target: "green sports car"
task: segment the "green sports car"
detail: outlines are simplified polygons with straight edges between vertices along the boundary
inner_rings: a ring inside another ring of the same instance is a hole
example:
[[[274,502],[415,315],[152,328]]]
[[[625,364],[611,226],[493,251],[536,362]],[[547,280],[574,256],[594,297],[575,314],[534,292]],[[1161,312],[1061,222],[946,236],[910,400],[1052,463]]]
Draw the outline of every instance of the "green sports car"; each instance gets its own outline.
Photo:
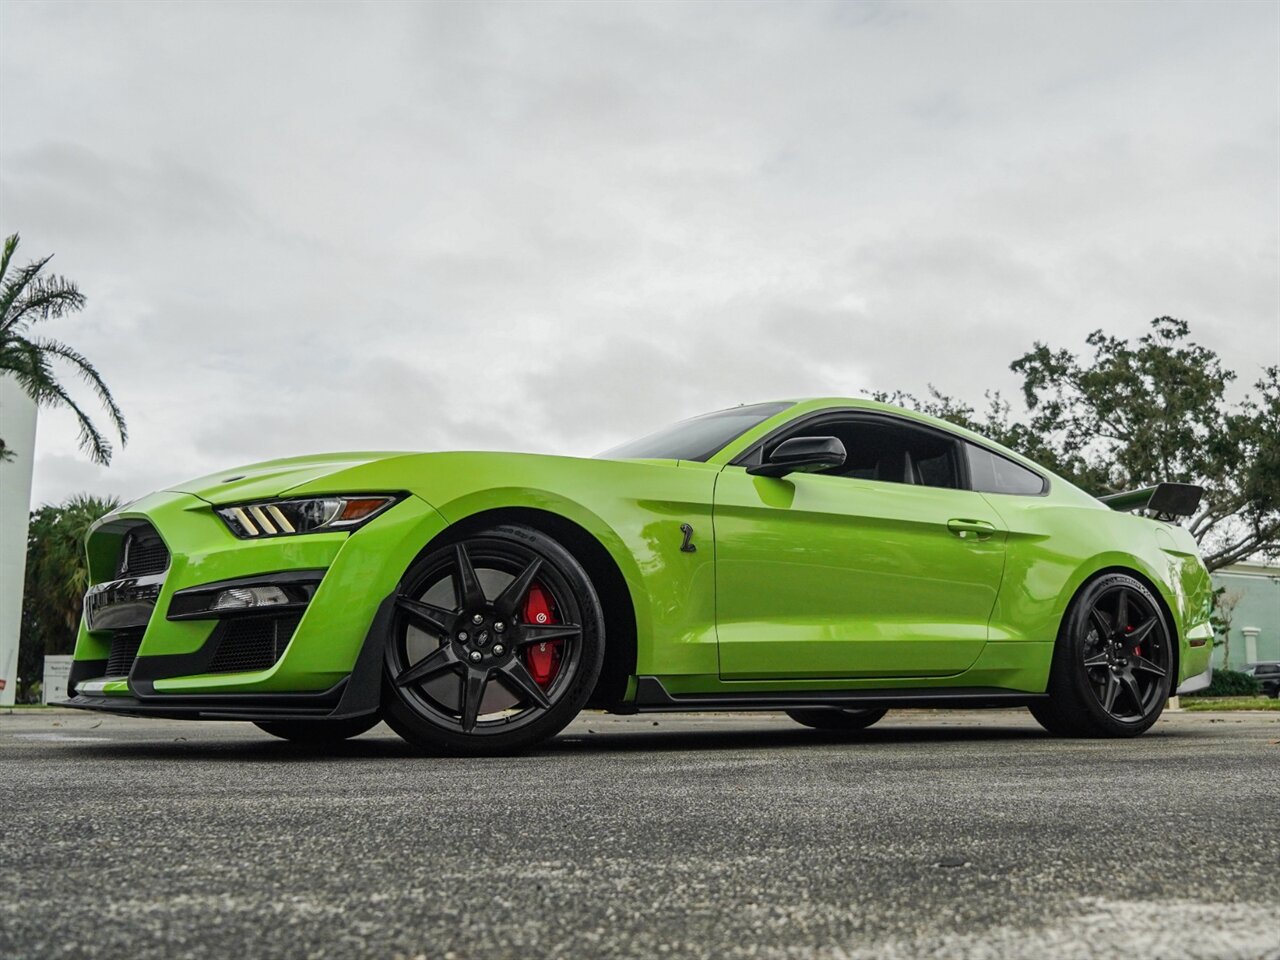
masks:
[[[810,728],[863,729],[894,707],[1025,705],[1052,734],[1131,737],[1152,726],[1172,692],[1207,685],[1211,665],[1211,584],[1192,537],[1175,519],[1196,509],[1199,488],[1165,483],[1100,501],[1020,456],[968,431],[923,415],[864,400],[823,399],[755,404],[695,417],[590,459],[526,454],[365,452],[289,458],[226,471],[147,496],[102,518],[86,540],[90,579],[70,680],[70,706],[130,715],[247,721],[288,740],[316,743],[353,737],[382,719],[408,741],[429,751],[468,754],[511,752],[554,736],[585,706],[617,712],[779,709]]]

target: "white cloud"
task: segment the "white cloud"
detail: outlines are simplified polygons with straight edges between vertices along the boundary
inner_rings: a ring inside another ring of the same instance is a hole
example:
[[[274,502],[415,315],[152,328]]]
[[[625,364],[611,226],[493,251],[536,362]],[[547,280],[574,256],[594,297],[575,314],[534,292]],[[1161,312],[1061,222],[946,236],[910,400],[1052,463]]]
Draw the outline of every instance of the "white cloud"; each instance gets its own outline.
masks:
[[[107,472],[83,464],[66,417],[46,414],[40,428],[35,497],[49,500],[84,487],[129,494],[223,466],[307,449],[493,447],[590,452],[673,418],[740,401],[873,388],[921,390],[928,381],[977,401],[985,388],[1013,386],[1006,364],[1038,338],[1077,348],[1096,326],[1135,336],[1154,315],[1179,314],[1246,379],[1280,354],[1280,7],[1254,3],[1154,4],[35,4],[0,5],[0,230],[21,230],[28,256],[51,251],[91,298],[84,314],[49,328],[95,359],[128,413],[133,440]]]

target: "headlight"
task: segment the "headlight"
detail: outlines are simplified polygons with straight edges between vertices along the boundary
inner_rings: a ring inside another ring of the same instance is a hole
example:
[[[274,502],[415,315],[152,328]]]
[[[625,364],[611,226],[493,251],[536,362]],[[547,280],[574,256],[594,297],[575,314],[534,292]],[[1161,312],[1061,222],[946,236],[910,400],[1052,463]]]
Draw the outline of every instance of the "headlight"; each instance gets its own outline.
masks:
[[[368,521],[395,503],[400,497],[385,495],[348,495],[260,502],[220,508],[215,510],[238,538],[257,538],[334,531],[349,531]]]

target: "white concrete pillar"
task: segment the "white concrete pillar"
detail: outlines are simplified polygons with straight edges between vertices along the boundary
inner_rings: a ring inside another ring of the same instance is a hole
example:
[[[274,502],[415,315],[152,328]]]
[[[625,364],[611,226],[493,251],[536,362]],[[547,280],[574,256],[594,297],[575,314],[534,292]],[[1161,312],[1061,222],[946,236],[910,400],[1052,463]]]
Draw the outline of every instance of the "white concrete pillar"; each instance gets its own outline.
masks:
[[[1250,665],[1258,662],[1257,646],[1257,642],[1261,632],[1259,627],[1243,627],[1241,631],[1243,635],[1245,643],[1246,665]]]
[[[37,418],[37,407],[17,382],[7,376],[0,376],[0,438],[14,455],[12,461],[0,462],[0,686],[0,706],[10,706],[16,701],[18,652]]]

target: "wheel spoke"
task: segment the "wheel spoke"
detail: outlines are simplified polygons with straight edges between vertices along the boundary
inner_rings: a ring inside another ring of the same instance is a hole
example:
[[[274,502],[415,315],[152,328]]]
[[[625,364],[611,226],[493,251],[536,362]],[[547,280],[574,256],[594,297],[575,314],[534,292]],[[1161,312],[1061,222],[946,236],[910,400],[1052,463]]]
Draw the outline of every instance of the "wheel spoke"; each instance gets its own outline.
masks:
[[[451,644],[447,642],[418,662],[400,673],[395,679],[396,686],[403,686],[456,669],[461,662],[454,653]]]
[[[550,706],[550,701],[521,661],[513,658],[505,665],[499,668],[501,672],[501,679],[506,681],[513,688],[512,692],[522,695],[526,700],[539,707],[546,708]]]
[[[1141,691],[1136,680],[1131,673],[1125,672],[1120,678],[1124,688],[1135,705],[1138,715],[1141,716],[1145,715],[1145,711]]]
[[[1100,653],[1084,659],[1084,665],[1087,668],[1102,667],[1107,667],[1109,662],[1106,653]]]
[[[1095,607],[1090,610],[1090,619],[1093,623],[1098,633],[1099,637],[1103,639],[1111,637],[1114,631],[1113,627],[1105,612]]]
[[[451,637],[456,619],[456,614],[452,611],[405,596],[398,596],[395,605],[414,622],[446,638]]]
[[[1162,677],[1166,675],[1166,671],[1152,661],[1144,657],[1135,655],[1129,658],[1130,664],[1134,670],[1141,670]]]
[[[1156,625],[1157,621],[1153,618],[1140,625],[1131,633],[1125,634],[1125,639],[1128,643],[1135,644],[1140,644],[1152,633]]]
[[[1101,701],[1104,709],[1109,713],[1112,712],[1119,689],[1119,683],[1114,673],[1108,672]]]
[[[459,603],[464,611],[471,611],[483,607],[487,600],[466,547],[463,543],[458,543],[455,548],[455,555],[458,572],[457,586]]]
[[[582,628],[578,625],[572,624],[556,624],[552,625],[522,625],[520,635],[514,642],[517,647],[526,646],[535,643],[543,643],[561,639],[575,639],[580,637]]]
[[[470,668],[464,674],[462,686],[461,725],[464,732],[470,732],[476,724],[481,704],[489,677],[489,670],[485,668]]]
[[[1129,623],[1129,609],[1128,590],[1122,589],[1118,593],[1116,632],[1123,632]]]
[[[519,575],[514,578],[494,601],[494,608],[498,615],[508,621],[514,622],[520,610],[521,605],[533,584],[534,580],[542,565],[541,559],[535,558]]]

